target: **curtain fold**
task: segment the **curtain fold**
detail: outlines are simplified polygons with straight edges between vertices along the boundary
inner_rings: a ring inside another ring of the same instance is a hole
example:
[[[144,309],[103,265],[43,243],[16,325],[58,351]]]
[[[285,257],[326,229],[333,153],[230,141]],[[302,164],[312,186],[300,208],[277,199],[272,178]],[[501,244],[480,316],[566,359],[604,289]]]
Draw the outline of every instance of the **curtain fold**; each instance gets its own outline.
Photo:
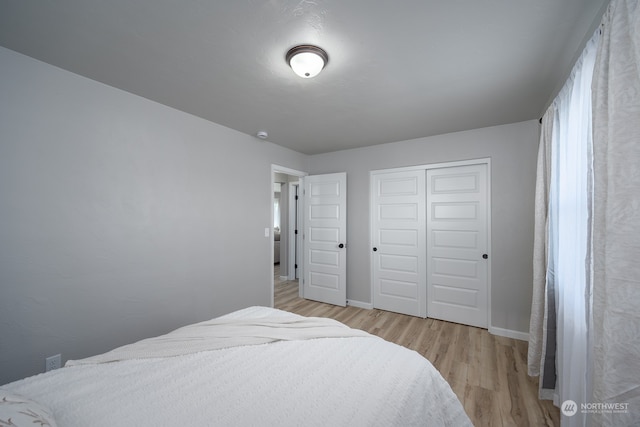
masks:
[[[600,411],[593,415],[593,425],[640,426],[640,155],[640,6],[638,0],[613,0],[603,18],[602,38],[594,71],[593,88],[594,115],[593,120],[594,182],[593,186],[594,202],[592,232],[593,239],[592,318],[593,329],[591,352],[593,356],[591,369],[593,373],[591,402],[618,403],[626,407],[626,411]]]
[[[551,105],[543,116],[538,154],[535,196],[534,231],[533,286],[533,291],[529,337],[528,358],[528,373],[532,376],[540,376],[540,399],[552,400],[556,381],[555,356],[556,323],[555,310],[555,301],[553,289],[547,294],[546,280],[548,260],[548,228],[549,194],[551,170],[551,146],[553,130],[553,123],[555,119],[555,106]]]

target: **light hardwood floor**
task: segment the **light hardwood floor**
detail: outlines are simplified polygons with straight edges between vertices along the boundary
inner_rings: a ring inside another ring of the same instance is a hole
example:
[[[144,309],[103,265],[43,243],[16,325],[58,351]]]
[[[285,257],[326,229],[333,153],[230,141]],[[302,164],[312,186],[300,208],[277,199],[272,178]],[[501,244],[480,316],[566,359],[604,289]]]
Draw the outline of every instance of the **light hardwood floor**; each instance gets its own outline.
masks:
[[[474,426],[560,426],[559,410],[549,401],[540,401],[537,397],[538,388],[537,379],[527,376],[527,342],[491,335],[487,330],[433,319],[424,319],[375,309],[369,310],[352,307],[341,307],[305,300],[298,297],[298,281],[280,281],[278,267],[275,273],[275,307],[284,310],[306,316],[331,317],[353,328],[361,329],[418,352],[428,359],[448,382],[461,401]]]

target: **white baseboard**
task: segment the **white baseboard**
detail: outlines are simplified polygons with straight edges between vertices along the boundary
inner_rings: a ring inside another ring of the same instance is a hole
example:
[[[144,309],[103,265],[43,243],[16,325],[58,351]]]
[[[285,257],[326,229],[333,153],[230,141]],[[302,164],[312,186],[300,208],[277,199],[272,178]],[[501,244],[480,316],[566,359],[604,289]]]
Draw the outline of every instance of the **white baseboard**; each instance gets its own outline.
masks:
[[[280,280],[282,281],[286,281],[290,280],[288,276],[280,276]]]
[[[374,308],[372,303],[368,303],[352,300],[347,300],[347,305],[359,308],[366,309],[370,310]]]
[[[524,341],[529,341],[529,334],[525,332],[518,331],[501,328],[493,327],[489,327],[488,330],[491,334],[519,340]],[[373,304],[354,300],[347,300],[347,306],[351,306],[355,307],[369,310],[373,309]]]
[[[489,327],[489,332],[494,335],[506,337],[524,341],[528,341],[529,337],[528,333],[506,329],[494,327]]]

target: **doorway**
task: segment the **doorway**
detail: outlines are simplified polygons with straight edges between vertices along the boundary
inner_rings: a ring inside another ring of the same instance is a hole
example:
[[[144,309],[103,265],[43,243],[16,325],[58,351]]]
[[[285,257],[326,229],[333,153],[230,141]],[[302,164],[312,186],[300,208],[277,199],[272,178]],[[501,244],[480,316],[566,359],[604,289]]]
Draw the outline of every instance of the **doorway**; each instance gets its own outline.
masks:
[[[301,211],[298,194],[302,179],[307,173],[276,165],[272,165],[271,172],[271,193],[273,201],[271,211],[271,224],[269,232],[271,252],[271,281],[270,292],[271,306],[274,306],[274,291],[276,283],[283,281],[296,281],[302,274],[303,265],[299,261],[301,257],[301,234],[297,232]],[[299,288],[298,292],[301,297],[303,290]]]

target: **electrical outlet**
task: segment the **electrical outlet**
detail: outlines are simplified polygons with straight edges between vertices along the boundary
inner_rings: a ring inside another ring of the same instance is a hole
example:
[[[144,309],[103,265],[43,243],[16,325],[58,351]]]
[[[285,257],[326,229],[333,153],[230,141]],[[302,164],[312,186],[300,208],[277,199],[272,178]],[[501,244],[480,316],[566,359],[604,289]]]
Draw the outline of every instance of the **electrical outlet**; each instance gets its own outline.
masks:
[[[45,372],[47,372],[61,367],[61,354],[57,354],[46,358],[45,361]]]

